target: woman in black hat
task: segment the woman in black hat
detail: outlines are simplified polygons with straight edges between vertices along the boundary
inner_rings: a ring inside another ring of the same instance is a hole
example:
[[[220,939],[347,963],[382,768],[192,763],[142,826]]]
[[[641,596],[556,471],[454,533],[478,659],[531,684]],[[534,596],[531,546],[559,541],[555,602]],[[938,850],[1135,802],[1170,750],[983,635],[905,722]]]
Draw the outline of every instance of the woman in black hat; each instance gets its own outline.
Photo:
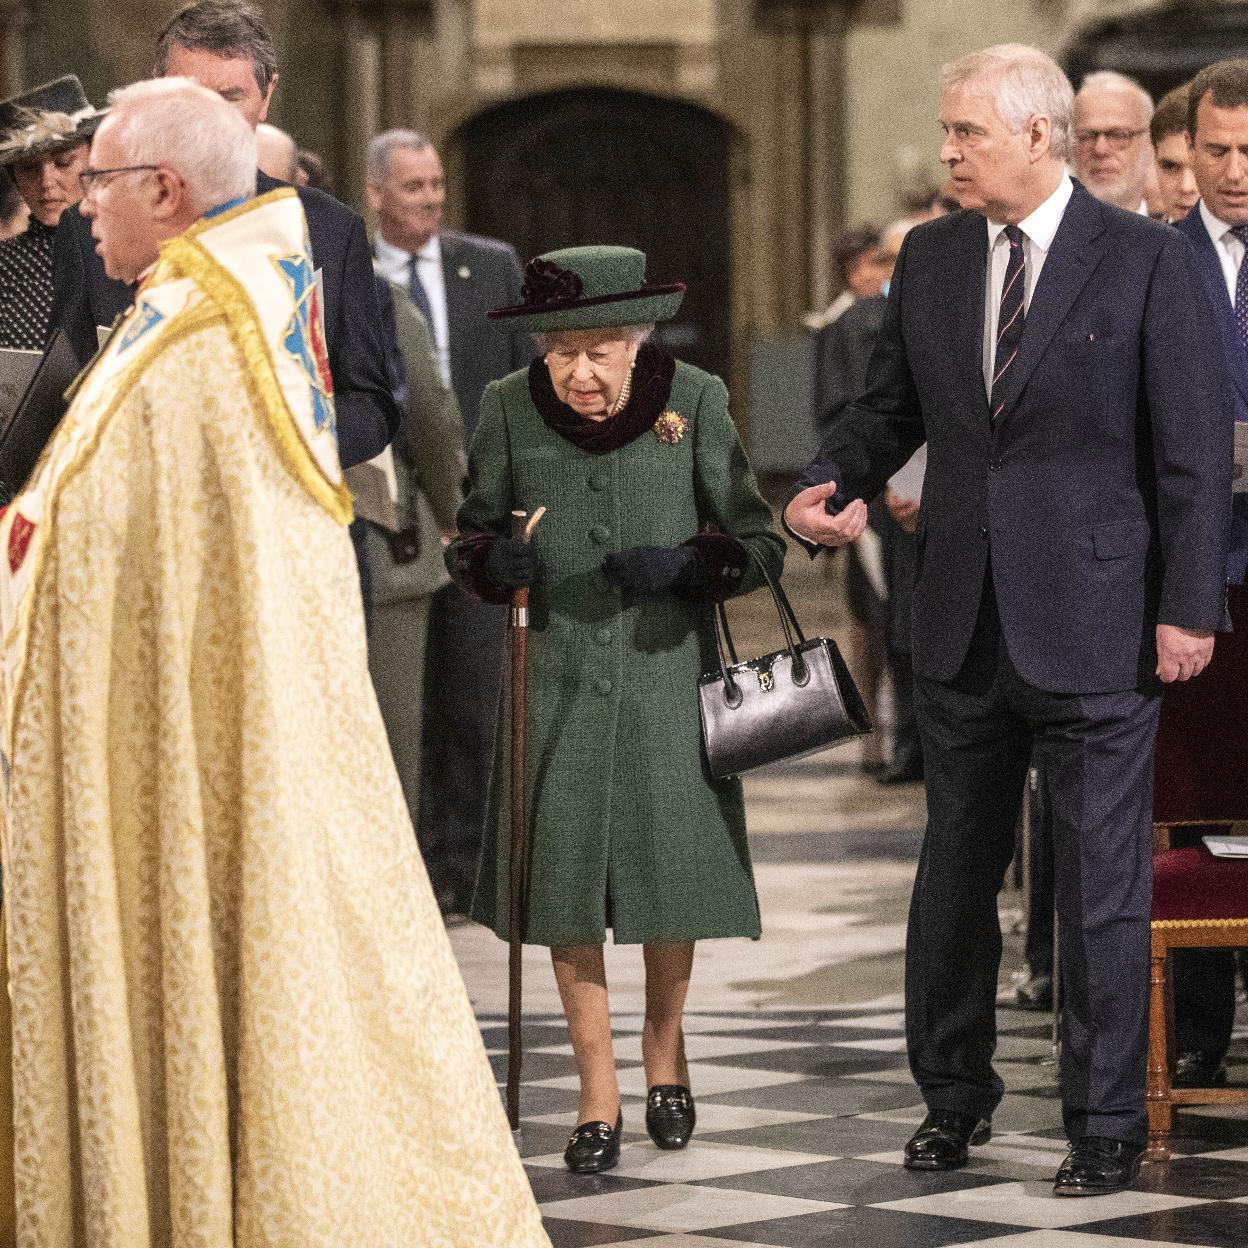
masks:
[[[90,105],[76,76],[68,75],[0,103],[0,166],[5,167],[31,213],[26,231],[0,243],[0,348],[42,350],[45,345],[53,295],[52,272],[52,239],[62,212],[84,196],[78,175],[86,165],[89,141],[104,114]]]
[[[470,455],[470,489],[447,560],[459,585],[487,601],[506,601],[514,587],[531,584],[527,736],[530,843],[526,942],[549,946],[581,1080],[580,1110],[564,1162],[578,1174],[606,1170],[618,1161],[622,1123],[603,958],[607,927],[616,943],[643,945],[647,1000],[641,1042],[647,1089],[645,1125],[658,1148],[684,1148],[696,1124],[681,1021],[697,939],[759,936],[759,910],[747,847],[741,782],[712,778],[703,757],[696,687],[700,675],[716,666],[712,603],[763,584],[759,563],[778,577],[785,552],[734,429],[723,383],[646,342],[648,329],[675,314],[684,287],[646,285],[643,252],[599,245],[554,251],[528,264],[521,305],[489,314],[506,329],[533,332],[543,353],[531,366],[487,387]],[[506,716],[500,726],[473,917],[507,938],[509,892]],[[507,537],[512,509],[532,510],[548,509],[529,546]]]

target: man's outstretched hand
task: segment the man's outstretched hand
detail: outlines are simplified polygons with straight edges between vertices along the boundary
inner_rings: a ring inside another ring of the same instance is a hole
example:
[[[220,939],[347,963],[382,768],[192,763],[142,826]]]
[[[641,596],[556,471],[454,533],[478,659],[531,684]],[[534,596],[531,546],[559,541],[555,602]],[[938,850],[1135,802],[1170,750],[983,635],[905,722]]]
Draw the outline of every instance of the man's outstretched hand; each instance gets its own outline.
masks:
[[[811,487],[797,494],[785,509],[785,520],[792,531],[806,540],[821,545],[834,547],[850,543],[862,535],[867,526],[868,512],[866,503],[860,499],[855,499],[836,515],[829,515],[824,506],[826,500],[836,493],[837,485],[833,480],[825,484]]]
[[[1156,674],[1163,683],[1169,683],[1185,681],[1197,675],[1208,665],[1214,651],[1214,633],[1206,631],[1193,630],[1174,625],[1158,624],[1156,628],[1156,638],[1158,657]]]

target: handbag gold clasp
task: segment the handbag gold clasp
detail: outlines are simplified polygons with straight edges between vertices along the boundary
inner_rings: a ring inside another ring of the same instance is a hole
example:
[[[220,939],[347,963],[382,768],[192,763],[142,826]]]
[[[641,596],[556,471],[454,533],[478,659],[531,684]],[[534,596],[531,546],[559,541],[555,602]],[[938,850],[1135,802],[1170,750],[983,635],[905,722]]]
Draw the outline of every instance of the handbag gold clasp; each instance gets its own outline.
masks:
[[[770,691],[774,688],[774,679],[770,670],[762,670],[757,673],[760,688],[765,692]]]

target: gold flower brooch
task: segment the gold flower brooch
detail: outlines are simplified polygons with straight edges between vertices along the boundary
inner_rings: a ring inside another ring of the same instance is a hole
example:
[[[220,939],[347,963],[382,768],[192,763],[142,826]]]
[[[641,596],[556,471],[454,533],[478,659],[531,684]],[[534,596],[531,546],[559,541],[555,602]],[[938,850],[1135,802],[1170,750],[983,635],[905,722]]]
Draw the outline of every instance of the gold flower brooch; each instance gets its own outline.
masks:
[[[660,442],[673,445],[679,442],[683,437],[688,428],[689,421],[674,410],[669,410],[662,413],[655,422],[654,429],[656,437]]]

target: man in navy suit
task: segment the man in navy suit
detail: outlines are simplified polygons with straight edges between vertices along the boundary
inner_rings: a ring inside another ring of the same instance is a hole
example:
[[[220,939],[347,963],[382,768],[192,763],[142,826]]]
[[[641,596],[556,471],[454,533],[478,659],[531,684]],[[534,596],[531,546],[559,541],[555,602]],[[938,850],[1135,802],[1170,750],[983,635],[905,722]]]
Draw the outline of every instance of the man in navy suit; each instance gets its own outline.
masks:
[[[377,222],[375,245],[378,272],[407,290],[431,327],[443,380],[454,389],[469,441],[476,426],[485,385],[529,364],[533,353],[529,337],[510,333],[487,320],[487,310],[520,302],[522,271],[514,248],[498,240],[441,228],[446,185],[442,163],[430,140],[413,130],[395,129],[376,135],[369,148],[367,191]],[[453,584],[439,589],[432,598],[426,647],[425,708],[421,771],[420,838],[439,903],[445,912],[465,913],[471,896],[481,841],[500,681],[504,608],[476,602]]]
[[[911,1067],[930,1112],[905,1149],[908,1168],[942,1170],[965,1164],[968,1145],[984,1142],[1004,1087],[991,1062],[995,1041],[994,998],[1002,944],[995,900],[1009,861],[1032,748],[1052,779],[1057,904],[1063,936],[1062,1110],[1071,1148],[1054,1181],[1057,1195],[1089,1195],[1117,1190],[1135,1181],[1147,1134],[1144,1093],[1150,950],[1152,757],[1160,683],[1189,679],[1208,663],[1225,616],[1224,580],[1231,469],[1231,399],[1212,316],[1189,243],[1169,228],[1095,200],[1067,174],[1072,91],[1057,65],[1036,49],[1004,44],[946,66],[942,74],[942,153],[963,212],[912,229],[899,256],[865,394],[830,432],[784,513],[788,528],[814,551],[855,539],[866,523],[867,503],[925,439],[928,449],[913,616],[915,692],[928,784],[929,821],[911,905],[906,968],[907,1038]]]
[[[313,259],[322,280],[326,345],[334,388],[340,459],[345,468],[379,454],[392,439],[400,418],[387,382],[381,320],[366,233],[359,215],[322,192],[301,188],[298,192],[307,218]],[[241,112],[253,128],[265,119],[278,77],[274,45],[255,8],[240,0],[198,0],[175,13],[159,35],[155,76],[186,76],[215,91]],[[133,301],[132,287],[106,276],[87,220],[75,208],[64,213],[53,244],[54,294],[49,333],[63,329],[82,365],[91,359],[98,347],[97,326],[109,326]],[[284,185],[258,170],[257,193],[262,194]]]
[[[1214,306],[1232,388],[1236,421],[1248,421],[1248,268],[1243,264],[1248,236],[1248,60],[1230,60],[1208,66],[1195,78],[1187,95],[1187,137],[1192,170],[1201,200],[1174,227],[1192,241],[1209,299]],[[1174,1086],[1209,1087],[1226,1082],[1225,1058],[1235,1021],[1234,960],[1231,950],[1180,950],[1173,954],[1177,1053]],[[1235,494],[1227,573],[1234,614],[1248,598],[1243,586],[1248,568],[1248,494]],[[1220,689],[1204,683],[1192,692],[1191,705],[1181,703],[1171,708],[1188,732],[1213,723],[1211,700],[1242,696],[1242,689]],[[1243,735],[1242,730],[1218,745],[1220,753],[1235,749]],[[1247,644],[1238,627],[1228,644],[1237,650]],[[1209,677],[1221,684],[1216,669]]]

